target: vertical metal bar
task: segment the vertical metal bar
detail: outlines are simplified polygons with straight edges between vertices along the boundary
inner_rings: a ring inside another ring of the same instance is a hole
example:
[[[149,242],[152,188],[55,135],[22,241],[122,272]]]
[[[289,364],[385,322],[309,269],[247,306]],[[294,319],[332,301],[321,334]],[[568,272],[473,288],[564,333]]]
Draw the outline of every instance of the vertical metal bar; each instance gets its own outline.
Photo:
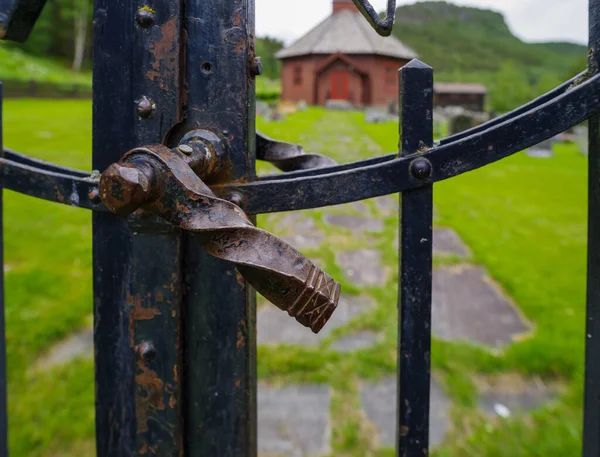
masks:
[[[588,189],[589,193],[588,242],[587,312],[584,414],[583,453],[584,457],[600,457],[600,365],[597,360],[600,355],[600,116],[596,115],[589,120],[589,174]],[[598,74],[600,70],[600,0],[589,0],[589,23],[590,27],[589,48],[589,69],[590,75]]]
[[[399,333],[398,368],[398,410],[397,455],[404,457],[426,456],[428,452],[429,433],[431,316],[432,284],[432,241],[433,187],[427,185],[401,194],[400,236]],[[417,60],[413,60],[399,71],[400,155],[407,156],[433,147],[433,69]],[[431,166],[426,159],[417,157],[411,164],[411,176],[399,178],[416,180],[423,184],[427,182],[432,173]]]
[[[182,294],[181,261],[181,234],[149,217],[132,216],[128,219],[109,214],[96,213],[93,217],[94,287],[97,457],[128,457],[140,455],[180,456],[182,452],[181,345],[180,327]],[[180,118],[179,90],[180,40],[180,0],[163,0],[153,7],[124,0],[96,0],[94,10],[94,72],[93,169],[101,171],[135,146],[162,142],[167,130]],[[140,18],[138,8],[151,17]]]
[[[256,456],[256,395],[255,294],[232,265],[208,255],[204,250],[197,235],[186,234],[185,253],[186,298],[185,393],[187,406],[186,423],[186,457],[252,457]],[[240,180],[245,181],[254,179],[255,142],[254,117],[254,83],[248,67],[254,57],[254,0],[200,2],[196,0],[188,0],[186,11],[188,106],[183,131],[196,127],[211,129],[226,140],[229,157],[227,174],[214,178],[220,181]]]
[[[8,457],[8,410],[7,397],[8,379],[6,357],[5,309],[4,282],[3,218],[3,191],[0,187],[0,457]],[[2,155],[4,155],[3,142],[3,87],[0,81],[0,150]]]

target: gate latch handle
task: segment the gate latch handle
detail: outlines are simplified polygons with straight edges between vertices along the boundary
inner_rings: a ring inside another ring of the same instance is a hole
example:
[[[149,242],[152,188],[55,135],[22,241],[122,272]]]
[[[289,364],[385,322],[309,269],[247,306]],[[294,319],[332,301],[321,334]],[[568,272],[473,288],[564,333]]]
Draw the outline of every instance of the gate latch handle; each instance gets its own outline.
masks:
[[[126,154],[120,161],[108,167],[101,176],[99,190],[102,201],[112,212],[122,215],[130,214],[140,208],[157,215],[176,227],[198,233],[207,252],[216,257],[235,263],[239,271],[252,286],[267,299],[315,333],[320,331],[336,309],[340,293],[340,285],[289,244],[272,234],[254,226],[240,207],[226,200],[218,198],[198,175],[203,175],[213,167],[219,155],[213,146],[203,139],[197,138],[174,149],[161,145],[136,148]]]

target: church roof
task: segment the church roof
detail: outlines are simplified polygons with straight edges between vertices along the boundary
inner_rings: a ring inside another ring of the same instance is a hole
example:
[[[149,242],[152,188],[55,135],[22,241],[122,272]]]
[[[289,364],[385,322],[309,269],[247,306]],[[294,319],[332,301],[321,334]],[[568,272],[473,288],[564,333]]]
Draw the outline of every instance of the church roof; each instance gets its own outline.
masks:
[[[305,35],[288,47],[276,53],[276,57],[280,59],[305,55],[318,54],[373,54],[410,60],[417,57],[417,53],[393,36],[387,37],[381,37],[357,11],[343,10],[337,12],[330,16]]]

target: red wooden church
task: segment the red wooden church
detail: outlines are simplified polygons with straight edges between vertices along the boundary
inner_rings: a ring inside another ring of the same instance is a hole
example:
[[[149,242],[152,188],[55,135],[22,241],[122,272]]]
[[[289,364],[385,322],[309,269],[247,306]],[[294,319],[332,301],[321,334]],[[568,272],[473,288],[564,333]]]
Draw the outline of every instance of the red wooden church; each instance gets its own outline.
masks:
[[[323,105],[329,100],[344,100],[356,105],[385,105],[397,101],[398,87],[398,69],[417,56],[413,50],[394,37],[385,38],[378,35],[359,13],[351,0],[333,0],[333,14],[287,48],[277,52],[276,57],[282,61],[282,100],[296,102],[303,100],[311,104]]]

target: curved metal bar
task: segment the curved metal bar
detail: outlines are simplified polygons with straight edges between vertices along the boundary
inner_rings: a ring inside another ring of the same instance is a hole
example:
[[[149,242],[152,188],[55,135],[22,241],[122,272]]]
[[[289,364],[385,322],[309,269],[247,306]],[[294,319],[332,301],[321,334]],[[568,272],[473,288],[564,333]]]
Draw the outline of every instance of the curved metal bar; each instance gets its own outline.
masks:
[[[524,113],[540,106],[550,101],[563,94],[574,86],[585,81],[587,74],[586,70],[552,90],[510,112],[477,126],[462,132],[447,137],[440,140],[440,145],[444,145],[484,131],[494,126],[498,125]]]
[[[18,163],[5,159],[0,159],[0,187],[38,198],[71,206],[106,212],[108,211],[98,197],[98,180],[90,177],[78,177],[54,172]]]
[[[91,175],[84,171],[58,165],[41,160],[30,157],[14,151],[5,147],[3,157],[13,162],[22,164],[42,170],[78,177],[88,177]]]
[[[352,0],[361,13],[378,33],[382,36],[388,36],[392,33],[395,16],[396,0],[388,0],[386,16],[383,20],[368,0]]]
[[[245,211],[253,214],[305,209],[342,204],[404,191],[446,179],[484,166],[539,143],[587,119],[600,111],[600,76],[597,75],[581,84],[573,87],[549,102],[516,116],[505,122],[491,127],[484,131],[422,153],[376,165],[334,173],[300,178],[218,186],[212,189],[219,195],[226,195],[235,192],[241,193],[246,200]],[[431,163],[433,171],[430,178],[421,181],[410,174],[410,165],[417,157],[426,159]]]
[[[281,170],[286,171],[306,170],[338,165],[335,161],[326,156],[318,154],[306,153],[303,148],[299,145],[294,144],[273,139],[257,131],[256,134],[256,151],[257,159],[271,163]]]

